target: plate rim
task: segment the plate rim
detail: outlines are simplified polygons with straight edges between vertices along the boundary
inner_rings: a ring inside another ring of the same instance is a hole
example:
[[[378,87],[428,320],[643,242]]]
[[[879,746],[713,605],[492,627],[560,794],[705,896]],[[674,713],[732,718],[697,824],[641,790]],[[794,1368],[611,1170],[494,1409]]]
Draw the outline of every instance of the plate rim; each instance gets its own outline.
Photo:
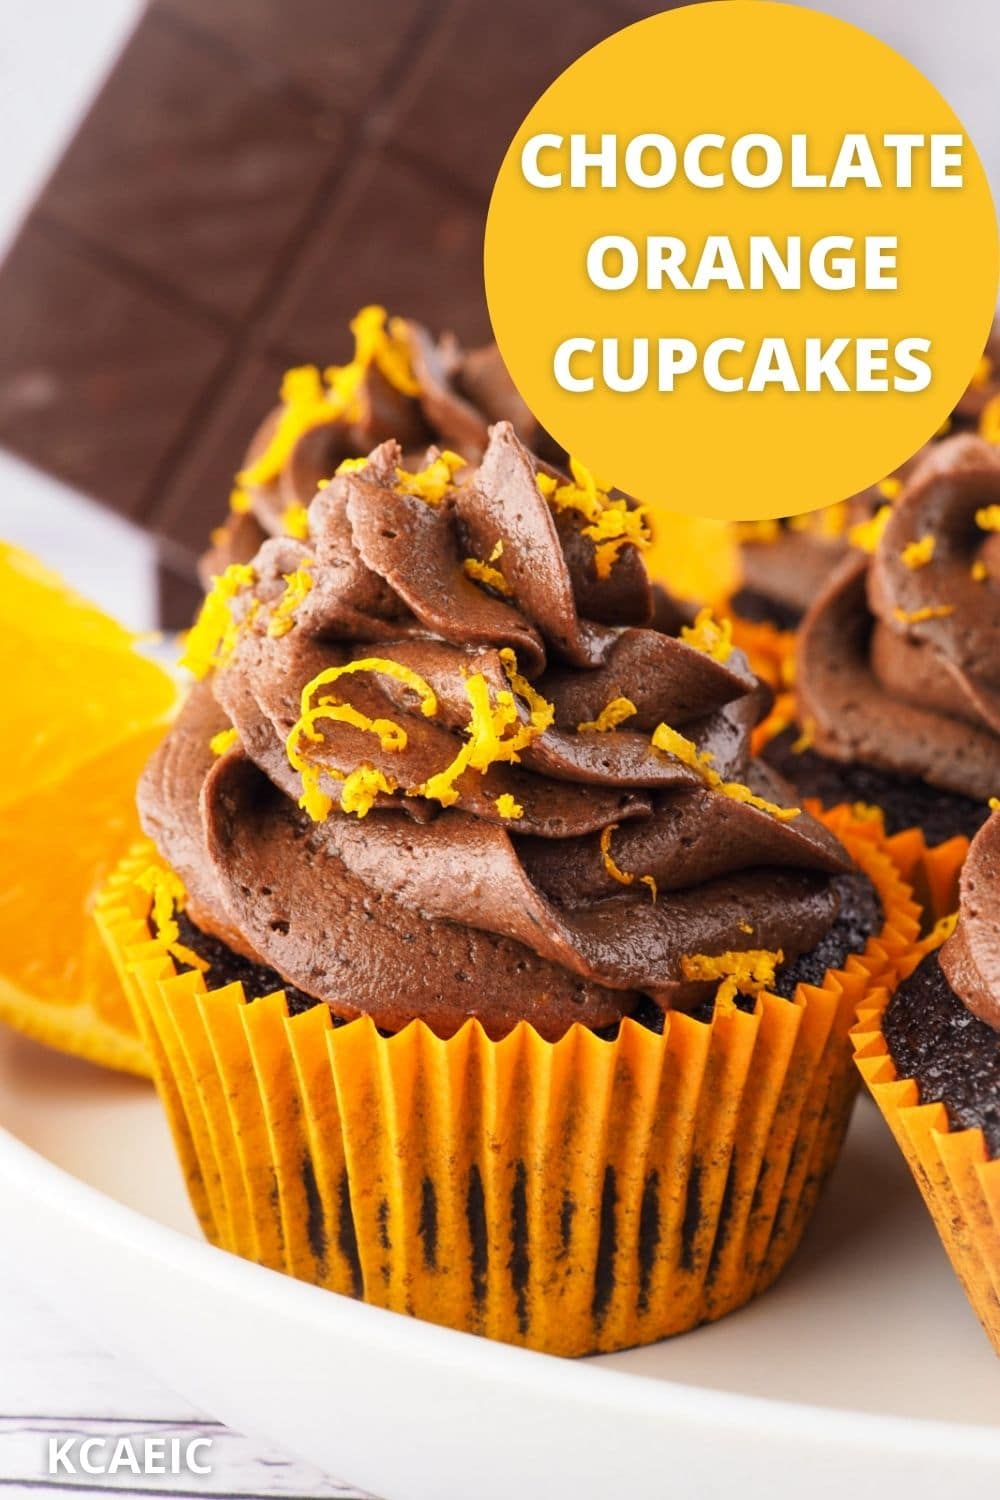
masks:
[[[172,1268],[209,1286],[221,1284],[242,1298],[305,1318],[312,1327],[361,1340],[384,1357],[416,1363],[439,1360],[451,1367],[464,1366],[494,1386],[529,1386],[543,1393],[557,1379],[563,1393],[591,1407],[598,1399],[610,1418],[624,1402],[634,1414],[637,1404],[650,1416],[669,1416],[703,1428],[752,1434],[757,1438],[833,1443],[846,1439],[854,1445],[886,1454],[924,1452],[929,1457],[1000,1461],[1000,1426],[823,1406],[681,1382],[581,1360],[569,1360],[436,1325],[319,1288],[241,1258],[161,1222],[79,1178],[0,1125],[0,1185],[27,1203],[34,1202],[95,1241],[108,1240],[167,1271]]]

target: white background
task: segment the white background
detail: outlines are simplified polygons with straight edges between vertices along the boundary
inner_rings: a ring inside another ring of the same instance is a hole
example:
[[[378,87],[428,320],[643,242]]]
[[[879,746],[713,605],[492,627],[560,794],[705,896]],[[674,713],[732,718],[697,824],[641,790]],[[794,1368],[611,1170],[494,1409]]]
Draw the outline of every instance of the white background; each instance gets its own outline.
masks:
[[[216,1494],[325,1496],[352,1493],[303,1466],[218,1428],[112,1352],[96,1349],[45,1309],[44,1288],[33,1286],[28,1267],[19,1280],[0,1281],[0,1494],[35,1496],[43,1480],[46,1433],[75,1430],[76,1419],[87,1417],[100,1432],[205,1430],[214,1439],[214,1475],[207,1487]],[[0,0],[0,255],[5,248],[142,6],[135,0]],[[113,519],[89,502],[0,451],[0,533],[39,554],[85,592],[129,624],[142,630],[153,625],[153,555],[146,537],[127,523]],[[996,191],[1000,178],[1000,0],[838,0],[813,6],[865,26],[911,58],[950,99],[979,148]],[[844,124],[850,129],[850,80],[844,80]],[[149,1493],[155,1482],[142,1480],[142,1492]]]

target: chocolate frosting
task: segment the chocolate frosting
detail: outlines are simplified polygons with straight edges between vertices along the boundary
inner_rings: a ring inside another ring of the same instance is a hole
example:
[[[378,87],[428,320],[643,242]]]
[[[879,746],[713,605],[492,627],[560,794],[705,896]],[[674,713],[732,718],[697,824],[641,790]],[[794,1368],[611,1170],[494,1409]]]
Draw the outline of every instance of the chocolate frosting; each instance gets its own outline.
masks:
[[[796,676],[800,718],[818,751],[839,761],[864,763],[922,779],[935,786],[985,800],[1000,786],[1000,550],[997,533],[975,519],[1000,501],[1000,450],[976,437],[963,434],[934,445],[914,469],[870,557],[854,553],[838,569],[808,613],[801,629]]]
[[[518,437],[531,449],[559,463],[566,457],[536,422],[514,386],[494,344],[466,351],[451,334],[436,341],[427,329],[415,321],[403,319],[393,323],[406,344],[417,393],[409,395],[390,382],[374,362],[367,364],[358,394],[356,410],[312,427],[298,439],[274,480],[248,487],[249,511],[228,516],[199,564],[204,587],[231,562],[249,561],[268,536],[281,536],[289,506],[310,504],[321,481],[331,477],[343,459],[361,456],[388,439],[398,441],[410,459],[435,443],[478,463],[486,448],[490,423],[508,419]],[[241,467],[246,469],[268,448],[284,408],[279,404],[265,417],[252,438]]]
[[[927,444],[885,477],[837,504],[812,513],[778,521],[765,537],[749,536],[741,544],[741,568],[743,588],[799,614],[806,613],[836,567],[850,551],[850,537],[853,527],[870,519],[896,494],[896,485],[905,486],[914,471],[931,451],[933,444]],[[752,534],[760,530],[750,523]]]
[[[1000,811],[996,811],[973,840],[960,879],[960,898],[958,920],[954,930],[938,952],[940,965],[951,987],[972,1014],[995,1030],[1000,1030]]]
[[[682,640],[657,628],[664,603],[650,591],[637,547],[626,541],[608,570],[598,570],[585,515],[542,496],[536,462],[507,421],[494,425],[482,461],[433,501],[407,491],[397,442],[376,446],[363,469],[335,476],[310,502],[308,537],[267,539],[229,607],[234,629],[217,665],[191,692],[180,718],[142,778],[142,822],[188,887],[192,919],[347,1018],[365,1012],[390,1031],[419,1016],[443,1036],[474,1015],[496,1037],[524,1018],[550,1039],[578,1020],[594,1028],[612,1024],[649,996],[662,1006],[698,1004],[713,988],[684,959],[780,949],[788,960],[816,946],[837,916],[836,874],[849,866],[840,844],[805,812],[781,818],[789,788],[749,757],[749,736],[763,706],[759,687],[741,652],[695,633]],[[476,738],[475,685],[495,712],[508,705],[500,740],[518,735],[517,755],[495,754],[455,775],[442,795],[440,775]],[[332,696],[338,712],[312,720],[313,740],[300,731],[306,706]],[[231,724],[239,741],[217,758],[207,741]],[[357,808],[345,776],[362,768],[368,805]],[[610,704],[629,699],[622,722],[597,729]],[[652,744],[661,724],[676,732],[673,751]],[[310,580],[288,613],[289,580]],[[479,582],[464,565],[469,558],[494,570]],[[318,674],[367,663],[320,684]]]
[[[933,440],[891,472],[889,476],[841,502],[808,515],[779,521],[763,535],[752,523],[741,543],[741,568],[743,588],[750,593],[796,613],[805,613],[834,569],[848,553],[850,527],[869,518],[892,497],[897,483],[905,486],[937,445]],[[980,423],[986,406],[1000,396],[1000,325],[994,323],[980,364],[942,433],[974,430]]]

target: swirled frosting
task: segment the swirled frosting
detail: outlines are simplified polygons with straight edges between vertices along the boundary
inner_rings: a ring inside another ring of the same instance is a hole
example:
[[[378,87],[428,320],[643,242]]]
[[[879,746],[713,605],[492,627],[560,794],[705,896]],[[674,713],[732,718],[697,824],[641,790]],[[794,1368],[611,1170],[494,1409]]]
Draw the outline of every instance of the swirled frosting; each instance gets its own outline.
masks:
[[[487,444],[489,423],[508,419],[520,439],[534,451],[558,461],[564,456],[533,417],[511,381],[495,343],[466,351],[451,334],[436,340],[418,321],[387,317],[383,307],[363,307],[351,324],[356,349],[349,365],[321,370],[313,365],[287,371],[279,402],[256,428],[237,476],[229,519],[217,531],[200,567],[204,584],[231,562],[248,562],[268,536],[304,535],[305,511],[320,482],[330,477],[343,460],[365,454],[385,440],[397,440],[410,458],[434,442],[472,461],[479,461]]]
[[[749,733],[760,712],[760,686],[722,628],[704,616],[675,637],[643,569],[641,518],[629,501],[605,494],[578,465],[570,481],[542,468],[506,422],[495,425],[480,466],[461,468],[432,449],[420,471],[407,471],[399,443],[386,442],[323,485],[310,504],[305,538],[273,538],[217,583],[188,642],[188,662],[203,677],[141,782],[142,823],[186,885],[191,920],[348,1018],[364,1012],[390,1030],[418,1015],[445,1036],[473,1015],[496,1037],[524,1018],[551,1039],[576,1021],[602,1028],[651,997],[662,1007],[699,1003],[724,976],[766,972],[769,963],[813,949],[836,919],[845,851],[820,823],[789,806],[789,788],[749,757]]]
[[[933,439],[882,479],[837,504],[789,519],[744,523],[740,528],[742,585],[747,592],[795,614],[805,614],[834,569],[850,551],[853,532],[899,496],[936,445]],[[951,417],[936,436],[978,428],[992,443],[1000,439],[1000,328],[995,323],[983,355]]]
[[[857,761],[924,780],[935,786],[985,800],[1000,786],[1000,449],[968,434],[936,443],[913,470],[904,490],[872,542],[872,554],[854,554],[842,564],[805,618],[799,641],[797,684],[800,718],[818,752],[840,761]]]
[[[849,554],[856,528],[861,528],[886,506],[893,504],[933,446],[929,443],[885,477],[841,502],[813,512],[781,520],[741,523],[741,574],[744,589],[797,615],[805,613],[840,562]]]
[[[1000,1030],[1000,811],[995,811],[973,840],[961,874],[959,910],[956,927],[938,952],[940,966],[953,990],[972,1014],[995,1030]]]

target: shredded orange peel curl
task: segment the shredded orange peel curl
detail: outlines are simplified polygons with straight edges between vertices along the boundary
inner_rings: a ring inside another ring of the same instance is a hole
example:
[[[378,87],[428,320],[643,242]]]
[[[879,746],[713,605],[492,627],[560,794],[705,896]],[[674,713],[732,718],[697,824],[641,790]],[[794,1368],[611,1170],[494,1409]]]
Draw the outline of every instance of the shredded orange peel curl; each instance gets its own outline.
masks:
[[[737,992],[755,995],[774,982],[776,968],[785,960],[782,948],[775,951],[760,950],[729,951],[716,955],[695,954],[682,956],[681,969],[684,979],[693,982],[721,981],[715,1003],[725,1004],[733,1001]]]
[[[397,489],[403,493],[419,498],[431,505],[438,505],[454,485],[455,475],[467,465],[467,460],[451,450],[444,450],[421,470],[412,473],[397,466],[396,471]]]
[[[301,777],[302,793],[298,803],[315,822],[327,819],[334,801],[319,785],[323,774],[342,783],[341,810],[365,817],[379,792],[391,793],[399,790],[399,783],[366,763],[349,773],[304,756],[301,740],[320,743],[323,737],[317,725],[324,720],[342,722],[377,736],[382,749],[394,753],[406,749],[406,730],[392,720],[372,718],[326,694],[316,703],[313,695],[342,676],[358,672],[384,673],[405,684],[419,697],[422,715],[429,718],[437,712],[437,698],[429,684],[413,669],[387,658],[365,658],[320,672],[302,690],[299,717],[285,740],[288,761]],[[551,725],[555,709],[518,673],[515,653],[508,647],[498,653],[512,689],[500,691],[492,702],[489,684],[481,673],[471,674],[464,683],[471,710],[464,744],[449,765],[420,785],[404,788],[407,796],[425,796],[449,807],[459,799],[455,783],[468,769],[484,772],[495,762],[517,763],[520,751]],[[510,794],[504,794],[494,802],[501,817],[521,817],[524,811]],[[529,709],[528,721],[523,720],[513,693],[525,699]]]
[[[813,716],[807,715],[803,723],[800,733],[790,746],[791,752],[798,755],[803,754],[815,745],[816,722]]]
[[[213,755],[220,757],[239,742],[239,734],[235,727],[230,726],[214,735],[209,739],[209,749]]]
[[[692,625],[681,627],[681,638],[684,643],[717,661],[724,664],[730,657],[734,648],[732,621],[728,618],[717,621],[710,607],[703,607],[696,615]]]
[[[492,565],[503,555],[503,540],[498,540],[491,552],[488,561],[484,562],[472,557],[463,560],[463,571],[468,577],[489,587],[507,598],[513,593],[512,587],[501,571]]]
[[[779,821],[788,821],[801,815],[801,808],[783,808],[755,794],[744,784],[737,782],[726,782],[711,765],[712,753],[699,751],[696,745],[662,722],[652,734],[651,743],[655,749],[673,756],[696,771],[705,786],[710,790],[717,791],[735,801],[743,803],[765,812]]]
[[[504,793],[495,799],[494,807],[503,819],[518,819],[523,817],[524,809],[510,793]]]
[[[315,560],[307,557],[294,572],[283,575],[285,589],[273,612],[267,628],[267,635],[271,638],[280,638],[290,632],[294,625],[296,612],[314,586],[310,570]]]
[[[850,528],[848,535],[849,544],[869,554],[874,553],[892,514],[892,506],[887,504],[880,507],[876,513],[869,520],[858,523]]]
[[[269,483],[279,476],[300,438],[315,427],[334,420],[357,421],[361,416],[361,387],[368,369],[373,365],[391,386],[410,398],[418,395],[420,388],[412,369],[405,324],[401,319],[387,319],[385,308],[372,304],[361,309],[349,325],[355,340],[354,358],[345,366],[331,366],[322,372],[314,365],[296,367],[286,372],[281,387],[282,410],[265,450],[236,476],[238,486],[251,488]]]
[[[555,510],[573,509],[582,514],[588,522],[582,533],[595,542],[595,568],[598,578],[607,579],[619,553],[624,546],[630,543],[641,549],[649,548],[653,540],[646,506],[630,507],[625,497],[611,496],[584,464],[572,457],[568,460],[573,481],[561,483],[553,476],[540,471],[536,477],[538,488]]]
[[[927,533],[918,539],[906,544],[901,551],[901,560],[906,567],[912,570],[917,570],[928,565],[933,560],[936,544],[936,537],[931,533]]]
[[[293,502],[286,507],[282,517],[282,528],[285,534],[301,541],[307,540],[309,533],[309,519],[307,507],[298,502]]]
[[[366,468],[369,461],[367,456],[360,456],[358,457],[349,457],[342,460],[335,470],[335,476],[341,476],[347,474],[359,472]]]
[[[227,661],[235,648],[241,629],[247,626],[255,613],[258,601],[254,598],[243,621],[238,621],[231,610],[233,601],[256,582],[256,572],[250,564],[232,563],[222,573],[213,577],[211,586],[203,602],[197,619],[185,638],[180,663],[200,680]]]
[[[611,838],[620,825],[614,823],[605,827],[600,834],[599,845],[603,866],[608,875],[617,882],[623,885],[632,885],[637,879],[649,889],[653,903],[657,901],[658,891],[657,882],[652,874],[637,876],[633,873],[622,870],[615,861],[611,853]]]
[[[392,720],[368,717],[351,705],[338,702],[332,695],[326,695],[314,704],[313,695],[343,676],[361,672],[383,673],[402,682],[418,695],[422,714],[428,718],[437,711],[437,699],[429,684],[412,669],[390,659],[371,657],[352,661],[320,672],[301,691],[300,716],[286,738],[285,747],[289,763],[301,776],[302,792],[298,805],[316,822],[326,821],[334,801],[319,785],[322,775],[343,783],[340,802],[343,811],[364,817],[380,792],[390,794],[399,788],[394,779],[366,763],[348,772],[305,757],[302,752],[301,739],[320,744],[324,736],[315,726],[322,721],[337,721],[376,735],[383,750],[392,752],[404,749],[407,742],[406,731]]]
[[[921,943],[921,949],[925,952],[932,952],[937,950],[953,933],[957,925],[959,914],[957,910],[939,918]]]
[[[637,713],[636,705],[628,698],[620,696],[613,699],[602,709],[595,720],[578,722],[577,732],[608,732],[613,730],[620,724]]]
[[[948,604],[941,604],[937,605],[927,605],[911,611],[898,607],[893,609],[893,618],[902,624],[912,624],[950,616],[954,613],[955,606]]]
[[[987,441],[994,444],[1000,443],[1000,396],[993,396],[984,406],[980,416],[979,429],[980,435]]]
[[[180,962],[204,973],[210,965],[193,951],[179,941],[180,933],[175,914],[184,909],[186,893],[183,883],[173,871],[158,865],[151,865],[135,878],[135,885],[151,897],[150,918],[157,938],[166,948],[168,953]]]
[[[469,769],[484,773],[494,763],[518,763],[520,752],[551,725],[555,708],[538,694],[517,669],[516,655],[511,648],[504,648],[499,655],[512,690],[500,690],[492,703],[488,681],[481,673],[472,674],[466,679],[465,686],[471,709],[470,720],[466,728],[466,742],[450,764],[412,792],[440,802],[444,806],[451,806],[460,796],[454,783]],[[522,719],[514,696],[515,692],[527,702],[529,710],[527,723]]]

